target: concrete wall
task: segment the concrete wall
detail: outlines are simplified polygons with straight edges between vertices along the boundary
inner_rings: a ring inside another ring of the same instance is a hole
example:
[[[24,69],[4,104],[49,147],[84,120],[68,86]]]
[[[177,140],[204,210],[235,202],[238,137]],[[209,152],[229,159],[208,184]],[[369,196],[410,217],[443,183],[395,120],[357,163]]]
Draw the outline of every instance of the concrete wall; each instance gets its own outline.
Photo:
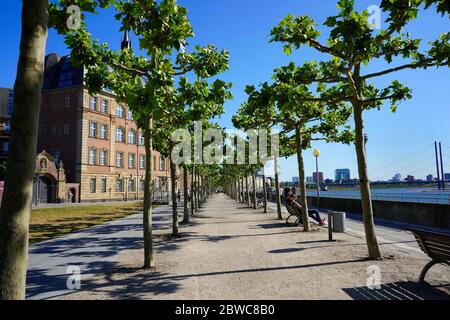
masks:
[[[433,227],[450,229],[450,205],[404,202],[387,201],[373,200],[374,217],[390,220]],[[325,198],[321,196],[319,203],[320,208],[347,212],[361,215],[362,211],[361,200],[355,199]],[[315,206],[317,201],[316,197],[308,197],[308,203]]]

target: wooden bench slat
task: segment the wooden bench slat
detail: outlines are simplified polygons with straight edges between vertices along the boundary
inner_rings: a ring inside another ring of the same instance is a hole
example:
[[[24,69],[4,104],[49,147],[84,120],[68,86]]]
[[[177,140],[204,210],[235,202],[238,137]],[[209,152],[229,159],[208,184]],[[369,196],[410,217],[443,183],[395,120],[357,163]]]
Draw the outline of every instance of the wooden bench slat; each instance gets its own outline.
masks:
[[[437,232],[414,228],[406,228],[413,233],[421,250],[425,252],[432,260],[423,269],[420,276],[420,281],[424,281],[425,276],[428,271],[434,264],[439,263],[444,263],[450,266],[450,233]]]
[[[432,236],[427,235],[423,235],[422,238],[424,241],[428,241],[440,243],[445,244],[449,246],[450,246],[450,239],[446,239],[442,237]]]
[[[432,255],[436,257],[440,257],[443,260],[449,260],[450,258],[450,252],[439,248],[433,247],[427,247],[427,252],[428,250],[429,255]]]
[[[430,247],[436,247],[448,252],[450,252],[450,246],[436,242],[426,241],[424,243],[425,246]]]

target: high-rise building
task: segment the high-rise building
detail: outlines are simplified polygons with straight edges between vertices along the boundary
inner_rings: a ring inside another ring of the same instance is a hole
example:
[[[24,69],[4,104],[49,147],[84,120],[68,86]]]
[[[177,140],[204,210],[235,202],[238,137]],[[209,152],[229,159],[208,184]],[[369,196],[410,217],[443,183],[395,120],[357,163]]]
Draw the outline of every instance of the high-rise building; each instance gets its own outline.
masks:
[[[397,174],[396,173],[392,179],[392,181],[396,182],[400,182],[402,179],[401,175],[402,174],[398,173]]]
[[[427,176],[426,178],[427,182],[433,182],[434,178],[432,174],[428,175]]]
[[[10,127],[10,121],[12,114],[13,107],[14,93],[13,89],[5,88],[0,88],[0,163],[1,163],[7,160],[8,151],[9,149]]]
[[[309,183],[314,183],[313,177],[311,176],[307,176],[306,178],[306,182]]]
[[[450,173],[444,173],[444,180],[446,181],[450,181]]]
[[[322,184],[324,180],[323,173],[324,172],[313,172],[313,181],[315,184],[318,180],[319,178],[319,184]]]
[[[299,182],[299,177],[292,177],[292,182],[296,184],[300,183]]]
[[[408,175],[406,179],[406,182],[411,183],[416,181],[414,176],[410,175]]]
[[[335,172],[335,181],[338,182],[343,182],[348,181],[351,179],[350,176],[350,169],[344,168],[346,169],[336,169]]]

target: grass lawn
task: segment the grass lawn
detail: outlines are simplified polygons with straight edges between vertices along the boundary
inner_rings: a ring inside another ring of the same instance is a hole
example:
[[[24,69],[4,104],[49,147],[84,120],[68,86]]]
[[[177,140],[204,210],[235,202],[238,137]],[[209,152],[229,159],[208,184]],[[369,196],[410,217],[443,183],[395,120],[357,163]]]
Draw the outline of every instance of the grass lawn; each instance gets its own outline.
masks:
[[[135,202],[129,203],[109,205],[91,205],[60,208],[33,209],[31,214],[30,229],[30,242],[34,243],[43,241],[70,233],[96,225],[105,223],[109,221],[119,219],[132,214],[139,213],[142,209],[142,202]]]

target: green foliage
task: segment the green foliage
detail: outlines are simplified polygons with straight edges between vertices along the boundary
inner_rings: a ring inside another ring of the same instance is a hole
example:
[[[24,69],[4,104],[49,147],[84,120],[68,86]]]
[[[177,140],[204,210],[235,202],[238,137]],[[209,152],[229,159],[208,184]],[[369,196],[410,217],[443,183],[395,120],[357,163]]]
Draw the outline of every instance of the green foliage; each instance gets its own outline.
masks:
[[[389,101],[394,112],[399,102],[411,98],[411,91],[397,81],[384,88],[379,89],[368,80],[405,69],[425,69],[429,67],[440,67],[449,66],[450,48],[449,40],[450,36],[448,32],[444,33],[436,40],[428,44],[430,49],[420,52],[420,39],[413,39],[410,34],[402,31],[403,27],[418,15],[420,6],[424,3],[427,8],[433,4],[437,4],[437,11],[443,14],[450,13],[448,1],[438,1],[404,0],[394,1],[390,0],[382,1],[381,7],[388,17],[385,22],[387,26],[383,31],[373,30],[368,26],[367,19],[368,15],[367,11],[358,12],[354,10],[354,0],[340,0],[337,5],[339,11],[337,15],[329,17],[322,24],[329,29],[327,44],[322,44],[317,41],[319,33],[316,29],[315,21],[306,16],[296,17],[289,15],[273,28],[271,34],[271,41],[281,42],[285,46],[292,46],[298,49],[304,44],[331,56],[329,60],[305,62],[302,66],[296,67],[293,63],[277,69],[274,79],[282,82],[291,81],[299,85],[318,83],[317,91],[321,101],[329,103],[345,102],[358,103],[362,104],[364,109],[380,108],[384,101]],[[408,60],[406,64],[367,74],[361,74],[361,67],[376,59],[383,59],[389,64],[399,57]],[[310,96],[306,94],[297,94],[297,101],[310,101]]]
[[[74,63],[84,65],[86,69],[86,85],[91,93],[100,92],[105,86],[114,90],[120,100],[126,101],[139,123],[149,114],[156,120],[163,119],[167,116],[166,103],[179,100],[176,94],[176,77],[193,72],[201,82],[181,90],[194,89],[192,96],[199,96],[198,88],[207,88],[201,80],[215,75],[227,69],[229,62],[229,53],[225,51],[218,51],[216,47],[209,45],[203,47],[195,46],[193,53],[186,50],[187,39],[194,35],[189,21],[186,16],[187,10],[173,0],[159,1],[139,0],[131,1],[103,1],[84,1],[71,4],[79,4],[81,8],[87,12],[95,13],[98,9],[114,5],[117,12],[116,17],[122,24],[124,29],[133,31],[139,39],[140,49],[146,52],[147,56],[139,56],[131,49],[127,49],[116,52],[110,49],[107,44],[99,44],[86,29],[86,23],[82,23],[79,29],[71,30],[60,27],[56,29],[65,36],[65,41],[71,50],[71,58]],[[66,8],[70,3],[60,0],[60,6],[53,5],[50,11],[52,24],[56,26],[65,25],[62,18],[66,16]],[[213,95],[228,90],[230,85],[217,80],[212,86]],[[201,105],[208,107],[212,102]],[[211,113],[210,109],[205,113]]]

